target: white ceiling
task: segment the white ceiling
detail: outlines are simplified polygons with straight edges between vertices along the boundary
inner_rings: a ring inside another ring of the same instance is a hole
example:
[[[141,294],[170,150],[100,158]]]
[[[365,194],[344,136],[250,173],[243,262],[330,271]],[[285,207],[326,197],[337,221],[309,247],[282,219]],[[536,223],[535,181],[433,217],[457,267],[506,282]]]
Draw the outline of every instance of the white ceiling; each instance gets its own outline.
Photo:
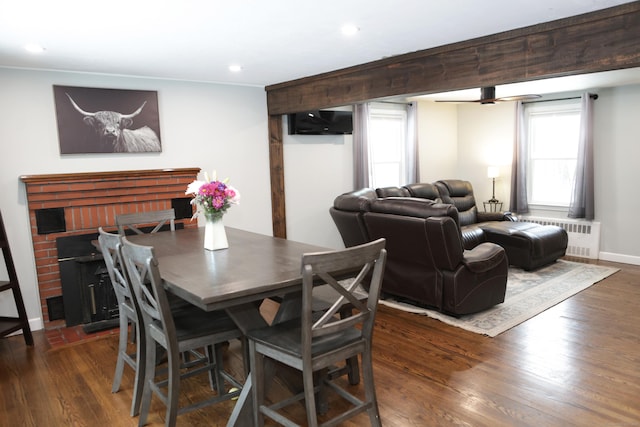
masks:
[[[446,0],[318,0],[310,2],[298,0],[112,0],[100,1],[76,0],[0,0],[0,67],[58,70],[260,86],[274,84],[393,56],[580,14],[630,2],[623,0]],[[361,30],[351,38],[341,35],[341,27],[348,22],[355,25]],[[43,53],[36,55],[25,52],[24,45],[36,42],[45,48]],[[234,74],[227,67],[232,64],[239,64],[243,70]],[[497,96],[507,96],[499,86]],[[470,99],[478,98],[480,93],[472,92]]]

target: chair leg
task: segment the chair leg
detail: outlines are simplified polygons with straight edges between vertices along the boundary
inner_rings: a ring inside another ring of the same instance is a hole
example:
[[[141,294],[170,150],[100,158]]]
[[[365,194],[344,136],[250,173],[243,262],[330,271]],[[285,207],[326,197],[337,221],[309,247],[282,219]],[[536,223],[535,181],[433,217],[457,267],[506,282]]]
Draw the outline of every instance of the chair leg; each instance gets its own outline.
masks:
[[[309,427],[318,427],[317,417],[315,397],[314,382],[314,372],[312,372],[310,368],[302,371],[303,378],[306,412],[307,410],[307,418]]]
[[[260,407],[264,401],[265,386],[264,381],[264,355],[256,353],[255,344],[253,341],[249,341],[250,364],[251,368],[250,372],[252,387],[253,415],[254,422],[253,423],[255,427],[263,427],[264,423],[264,416],[260,410]]]
[[[381,427],[381,423],[377,401],[373,376],[373,371],[371,353],[371,349],[369,348],[362,353],[362,366],[366,400],[371,403],[371,407],[367,410],[370,420],[371,426],[377,427]]]
[[[244,377],[246,378],[249,376],[250,372],[250,362],[249,364],[250,359],[249,346],[248,341],[245,336],[244,336],[240,338],[243,357],[243,361]]]
[[[354,357],[347,359],[346,362],[348,373],[348,380],[350,385],[356,385],[360,383],[359,361],[356,355]]]
[[[224,369],[223,358],[223,344],[216,344],[212,350],[212,354],[213,358],[209,361],[216,365],[211,372],[214,376],[215,383],[214,386],[219,396],[225,393],[224,380],[221,373]]]
[[[144,328],[136,327],[136,323],[132,321],[132,334],[134,333],[137,335],[131,339],[136,341],[136,364],[132,403],[131,411],[131,416],[136,416],[139,414],[145,380],[146,354],[146,345],[145,341]]]
[[[145,426],[150,407],[152,395],[152,389],[151,385],[153,382],[155,377],[156,357],[156,342],[148,336],[144,344],[146,346],[145,355],[145,363],[142,399],[141,398],[139,421],[139,427]]]
[[[119,326],[120,327],[118,351],[117,362],[113,380],[112,389],[112,393],[119,391],[124,369],[125,362],[124,357],[127,351],[128,333],[128,320],[126,316],[122,313],[122,309],[120,309],[122,314],[120,315]]]
[[[347,358],[346,363],[348,379],[350,385],[355,385],[359,384],[360,380],[360,376],[359,363],[357,356],[352,357],[348,359]],[[339,312],[341,320],[350,317],[352,314],[352,307],[346,307],[342,309]]]
[[[169,349],[168,352],[168,375],[167,404],[165,420],[165,427],[172,427],[176,425],[178,410],[178,401],[180,393],[180,363],[181,356],[176,350],[175,352]]]
[[[133,343],[135,343],[137,339],[137,329],[136,324],[137,323],[133,322],[131,324],[131,335],[130,335],[132,344]]]

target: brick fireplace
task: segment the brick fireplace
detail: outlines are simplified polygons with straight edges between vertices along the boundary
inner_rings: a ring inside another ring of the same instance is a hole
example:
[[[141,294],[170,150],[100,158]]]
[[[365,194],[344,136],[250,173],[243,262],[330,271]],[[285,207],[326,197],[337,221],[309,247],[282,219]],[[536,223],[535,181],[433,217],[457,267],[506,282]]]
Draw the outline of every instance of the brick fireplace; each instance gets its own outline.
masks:
[[[47,331],[65,328],[65,321],[50,313],[56,305],[51,302],[61,300],[62,290],[56,239],[69,236],[78,236],[96,232],[100,225],[108,231],[115,231],[115,215],[176,208],[176,225],[188,228],[197,227],[197,222],[191,220],[191,205],[186,206],[185,188],[198,176],[199,168],[174,169],[79,173],[20,176],[26,187],[31,230],[37,273],[38,285],[44,325]]]

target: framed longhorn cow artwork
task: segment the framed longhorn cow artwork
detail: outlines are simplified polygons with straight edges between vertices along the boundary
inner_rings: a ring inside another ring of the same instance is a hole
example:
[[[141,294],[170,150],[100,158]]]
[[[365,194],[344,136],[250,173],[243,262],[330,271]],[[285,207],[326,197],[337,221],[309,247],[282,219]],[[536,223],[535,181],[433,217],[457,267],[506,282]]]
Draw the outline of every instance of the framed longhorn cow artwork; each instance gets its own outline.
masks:
[[[60,154],[121,153],[162,152],[161,145],[157,91],[91,88],[53,85],[60,149]]]

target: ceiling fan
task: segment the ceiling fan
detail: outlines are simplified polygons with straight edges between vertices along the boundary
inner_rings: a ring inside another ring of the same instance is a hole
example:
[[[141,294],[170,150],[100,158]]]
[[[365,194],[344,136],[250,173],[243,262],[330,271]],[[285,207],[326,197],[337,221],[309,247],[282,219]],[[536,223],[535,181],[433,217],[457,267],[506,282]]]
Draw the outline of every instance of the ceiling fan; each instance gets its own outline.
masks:
[[[436,100],[436,102],[474,102],[484,104],[493,104],[497,102],[516,101],[521,101],[528,100],[537,99],[541,97],[541,95],[533,94],[520,95],[510,96],[498,98],[495,97],[495,86],[491,86],[487,87],[481,87],[481,95],[480,99],[476,100]]]

